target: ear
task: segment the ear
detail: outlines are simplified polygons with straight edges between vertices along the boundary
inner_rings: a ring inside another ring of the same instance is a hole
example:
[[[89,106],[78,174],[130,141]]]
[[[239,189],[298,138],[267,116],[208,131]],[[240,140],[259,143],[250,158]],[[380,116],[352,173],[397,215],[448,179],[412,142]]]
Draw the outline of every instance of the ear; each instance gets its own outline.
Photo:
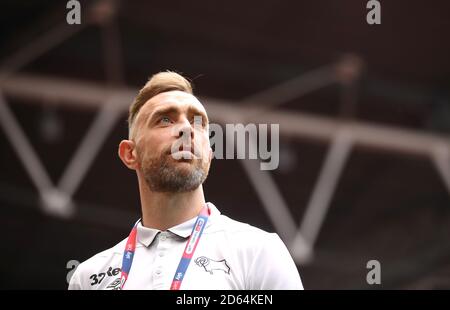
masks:
[[[213,152],[211,147],[209,147],[209,162],[211,162],[213,158]]]
[[[135,143],[131,140],[122,140],[119,145],[118,152],[119,157],[122,161],[129,169],[136,170],[138,166],[138,164],[135,147]]]

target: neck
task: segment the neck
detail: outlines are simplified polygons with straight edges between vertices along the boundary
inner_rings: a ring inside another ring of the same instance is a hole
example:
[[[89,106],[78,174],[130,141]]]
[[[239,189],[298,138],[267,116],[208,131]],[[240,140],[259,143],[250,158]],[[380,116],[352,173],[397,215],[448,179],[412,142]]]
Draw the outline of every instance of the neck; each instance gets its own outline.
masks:
[[[201,185],[193,191],[180,193],[164,192],[155,192],[151,191],[144,180],[139,177],[139,184],[142,213],[142,225],[145,227],[161,230],[167,230],[167,229],[182,223],[197,216],[202,208],[205,204],[203,189]]]

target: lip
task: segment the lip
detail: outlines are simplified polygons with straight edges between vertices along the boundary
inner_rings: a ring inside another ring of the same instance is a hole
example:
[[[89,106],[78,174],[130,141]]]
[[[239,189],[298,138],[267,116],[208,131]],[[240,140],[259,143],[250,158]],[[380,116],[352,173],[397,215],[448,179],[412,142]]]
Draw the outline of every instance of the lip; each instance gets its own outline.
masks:
[[[195,159],[196,157],[194,153],[190,151],[184,150],[180,151],[178,151],[170,154],[174,159],[178,160]]]

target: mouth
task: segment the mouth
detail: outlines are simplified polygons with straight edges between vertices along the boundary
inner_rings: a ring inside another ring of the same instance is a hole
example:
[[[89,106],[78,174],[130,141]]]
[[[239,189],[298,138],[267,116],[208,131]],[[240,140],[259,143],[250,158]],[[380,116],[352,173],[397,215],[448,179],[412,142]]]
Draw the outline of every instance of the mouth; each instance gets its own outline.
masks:
[[[172,153],[169,149],[168,155],[169,154],[174,159],[178,161],[191,161],[198,158],[194,153],[192,148],[189,146],[185,146],[181,145],[178,150],[178,151]]]
[[[178,149],[178,150],[172,153],[170,148],[167,153],[173,157],[175,159],[196,159],[197,157],[194,152],[194,150],[192,146],[181,144]]]
[[[190,151],[182,150],[183,151],[179,151],[170,154],[174,159],[179,160],[191,160],[196,158],[194,154]]]

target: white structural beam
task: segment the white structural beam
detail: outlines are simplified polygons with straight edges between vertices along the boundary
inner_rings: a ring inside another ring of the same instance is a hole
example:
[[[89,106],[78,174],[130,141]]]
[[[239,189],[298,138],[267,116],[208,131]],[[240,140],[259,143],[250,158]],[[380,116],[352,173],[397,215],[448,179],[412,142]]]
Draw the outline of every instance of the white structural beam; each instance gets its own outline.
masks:
[[[37,58],[43,55],[47,52],[82,30],[88,25],[87,23],[74,27],[72,27],[66,23],[61,24],[56,26],[48,32],[34,40],[30,42],[24,47],[0,64],[0,81],[4,80]]]
[[[311,250],[316,241],[325,218],[341,174],[349,156],[352,146],[352,135],[350,132],[342,131],[337,133],[331,144],[319,175],[318,180],[312,194],[296,236],[293,241],[291,248],[292,253],[296,260],[304,262],[308,261],[312,259],[312,251],[305,251],[305,243]]]
[[[450,178],[449,163],[450,138],[417,131],[353,121],[346,121],[310,115],[298,112],[276,111],[261,111],[255,102],[245,101],[248,105],[243,105],[233,102],[209,98],[199,98],[205,105],[211,120],[222,124],[239,123],[280,124],[280,134],[285,136],[306,137],[332,143],[299,229],[295,228],[295,223],[290,216],[289,209],[271,176],[267,171],[259,171],[257,162],[242,161],[243,167],[262,202],[265,209],[278,232],[291,246],[291,250],[298,263],[306,263],[311,259],[315,242],[319,233],[341,173],[352,146],[359,145],[386,150],[424,155],[432,158],[449,191]],[[83,82],[29,75],[16,75],[0,82],[0,92],[10,96],[25,99],[31,102],[45,102],[51,104],[73,105],[78,108],[82,107],[101,111],[67,168],[57,187],[48,190],[42,189],[41,194],[48,205],[71,207],[71,198],[78,187],[104,140],[119,116],[126,111],[137,93],[137,89],[123,88],[115,88]],[[7,113],[3,113],[2,122],[7,131],[11,133],[15,126],[9,126],[11,120]],[[22,158],[26,166],[30,166],[30,159]],[[3,100],[3,110],[7,109]],[[93,143],[97,148],[90,148]]]
[[[432,159],[436,167],[436,168],[440,174],[445,185],[449,193],[450,193],[450,149],[446,146],[442,145],[436,145],[436,146],[432,151]]]
[[[450,138],[446,136],[389,126],[379,125],[358,121],[345,121],[319,116],[314,116],[306,113],[287,111],[270,111],[260,114],[257,107],[243,107],[228,101],[211,98],[199,98],[205,105],[212,120],[219,123],[236,123],[236,120],[255,123],[280,123],[280,135],[303,137],[328,141],[333,140],[337,132],[344,130],[352,133],[352,138],[355,145],[359,145],[392,151],[426,155],[430,155],[433,149],[437,147],[450,149]],[[109,102],[108,98],[114,98],[122,110],[126,111],[137,93],[138,89],[124,88],[110,88],[103,85],[63,79],[28,75],[16,75],[0,83],[0,88],[4,94],[37,102],[43,101],[53,104],[71,104],[78,107],[94,108]]]
[[[293,219],[287,204],[278,188],[269,171],[260,169],[260,160],[249,160],[245,159],[240,161],[244,170],[248,177],[250,182],[259,198],[265,210],[272,222],[276,230],[283,239],[292,242],[292,239],[296,234],[297,229],[295,221]],[[244,146],[234,141],[237,148],[241,153],[245,153]],[[250,137],[248,142],[254,145],[256,150],[256,142]],[[230,139],[229,135],[226,135],[227,139]]]
[[[73,196],[83,180],[96,156],[99,152],[104,142],[116,123],[121,114],[121,110],[115,107],[115,101],[111,100],[99,110],[96,117],[91,126],[78,147],[65,170],[58,184],[58,188],[68,195]]]
[[[336,65],[329,65],[327,66],[321,67],[308,72],[304,73],[299,76],[259,92],[256,94],[251,95],[240,101],[240,105],[251,105],[256,106],[264,111],[269,109],[273,109],[283,104],[307,94],[320,89],[333,83],[338,81],[338,76],[336,73]]]
[[[20,126],[15,120],[15,118],[12,112],[9,108],[3,95],[0,90],[0,125],[3,129],[12,146],[25,167],[29,173],[31,180],[36,188],[41,192],[43,192],[53,187],[53,184],[37,154],[31,144],[28,140],[25,133]]]

